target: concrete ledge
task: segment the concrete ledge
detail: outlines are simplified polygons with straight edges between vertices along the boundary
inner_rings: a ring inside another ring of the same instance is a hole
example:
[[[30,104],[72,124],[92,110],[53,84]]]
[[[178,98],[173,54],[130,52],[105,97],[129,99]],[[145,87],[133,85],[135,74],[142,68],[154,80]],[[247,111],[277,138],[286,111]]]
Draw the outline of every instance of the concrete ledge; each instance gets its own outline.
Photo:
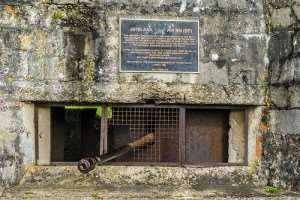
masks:
[[[65,187],[66,186],[73,186],[71,187],[80,186],[80,187],[87,186],[100,186],[107,185],[115,187],[142,185],[154,185],[175,186],[199,188],[214,185],[242,185],[251,184],[252,177],[250,172],[250,168],[245,166],[223,167],[199,168],[164,167],[134,166],[98,166],[95,170],[88,174],[81,174],[75,166],[42,166],[28,166],[25,170],[25,175],[21,181],[21,185],[53,185]]]
[[[156,82],[140,83],[136,82],[117,84],[103,84],[97,83],[84,85],[78,81],[70,82],[51,81],[34,83],[29,81],[22,81],[20,82],[14,82],[15,86],[14,97],[21,101],[64,102],[77,101],[93,103],[99,102],[120,103],[143,103],[150,99],[155,100],[159,103],[202,104],[217,104],[240,105],[264,105],[265,85],[233,85],[204,84],[168,84],[160,82]]]

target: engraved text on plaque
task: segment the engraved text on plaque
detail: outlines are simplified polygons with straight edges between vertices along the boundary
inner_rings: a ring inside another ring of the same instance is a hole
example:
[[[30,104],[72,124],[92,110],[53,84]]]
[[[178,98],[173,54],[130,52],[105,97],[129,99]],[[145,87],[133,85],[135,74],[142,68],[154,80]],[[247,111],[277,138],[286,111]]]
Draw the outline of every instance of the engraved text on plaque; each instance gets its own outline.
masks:
[[[171,20],[137,19],[120,18],[120,38],[121,42],[120,57],[120,71],[125,72],[184,72],[191,73],[198,72],[198,20]]]

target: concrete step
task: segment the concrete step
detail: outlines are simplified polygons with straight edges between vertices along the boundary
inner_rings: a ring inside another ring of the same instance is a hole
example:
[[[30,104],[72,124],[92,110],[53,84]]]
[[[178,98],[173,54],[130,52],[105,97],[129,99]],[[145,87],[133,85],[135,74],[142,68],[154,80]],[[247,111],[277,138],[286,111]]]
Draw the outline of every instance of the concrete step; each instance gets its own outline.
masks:
[[[154,186],[148,187],[143,186],[125,187],[73,187],[70,184],[69,187],[45,186],[40,187],[36,186],[24,187],[26,186],[19,186],[5,190],[0,199],[6,200],[9,199],[15,200],[26,199],[67,200],[74,200],[81,199],[79,200],[114,199],[127,199],[138,200],[142,199],[146,200],[151,199],[176,199],[174,200],[185,199],[195,200],[204,199],[219,199],[221,200],[234,199],[261,200],[279,200],[284,199],[289,200],[300,199],[300,193],[285,192],[281,192],[275,195],[265,194],[262,189],[263,188],[239,186],[219,186],[208,188],[197,189],[180,187]]]

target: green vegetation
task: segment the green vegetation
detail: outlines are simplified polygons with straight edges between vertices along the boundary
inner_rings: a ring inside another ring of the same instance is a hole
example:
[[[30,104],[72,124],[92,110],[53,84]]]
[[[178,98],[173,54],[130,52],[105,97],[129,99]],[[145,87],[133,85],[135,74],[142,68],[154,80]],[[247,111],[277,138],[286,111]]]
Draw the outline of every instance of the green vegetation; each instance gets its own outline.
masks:
[[[63,11],[59,10],[55,10],[54,12],[53,10],[52,17],[54,20],[59,20],[63,18],[64,18],[65,14]]]
[[[76,110],[91,109],[96,109],[96,115],[97,117],[101,117],[102,113],[102,107],[100,106],[65,106],[65,109],[68,110],[68,109],[71,110]],[[108,118],[112,118],[112,107],[110,107],[112,106],[108,107]]]
[[[264,192],[270,194],[274,195],[279,194],[281,193],[279,192],[281,192],[279,188],[274,187],[270,186],[266,186],[264,189]]]
[[[33,197],[35,193],[31,191],[25,191],[24,194],[24,196],[28,198]]]
[[[91,196],[95,199],[103,199],[100,195],[99,193],[93,193]]]

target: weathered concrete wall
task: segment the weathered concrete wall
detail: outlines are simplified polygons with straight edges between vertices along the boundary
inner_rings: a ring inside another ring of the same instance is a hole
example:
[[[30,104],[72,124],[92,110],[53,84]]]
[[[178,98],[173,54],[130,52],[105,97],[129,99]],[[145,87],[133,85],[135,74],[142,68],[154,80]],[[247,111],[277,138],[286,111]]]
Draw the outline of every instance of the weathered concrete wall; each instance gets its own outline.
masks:
[[[5,86],[9,84],[13,87],[13,94],[15,98],[29,101],[62,101],[109,102],[144,102],[150,99],[166,103],[189,103],[263,105],[267,69],[265,64],[266,44],[267,40],[264,28],[262,1],[228,1],[224,0],[206,1],[167,1],[153,0],[146,1],[81,1],[75,5],[74,1],[55,1],[51,3],[41,3],[49,1],[37,1],[31,4],[3,5],[0,14],[2,61],[4,67],[1,71],[2,77],[1,85]],[[173,18],[180,17],[194,17],[200,19],[200,74],[194,74],[118,73],[119,61],[119,16],[136,16]]]
[[[210,104],[263,106],[267,89],[269,59],[267,53],[269,39],[265,29],[262,0],[238,0],[233,1],[223,0],[152,0],[134,1],[124,0],[120,1],[114,0],[75,0],[1,0],[0,5],[0,114],[1,121],[0,126],[0,146],[1,156],[0,179],[2,184],[14,183],[21,177],[23,164],[31,162],[32,141],[30,135],[30,131],[25,128],[25,123],[22,113],[23,101],[62,102],[101,102],[144,103],[150,100],[160,103]],[[172,18],[181,17],[189,17],[198,18],[200,22],[200,74],[118,73],[119,28],[119,16],[136,16]],[[283,55],[289,55],[289,52],[282,52]],[[292,101],[297,103],[297,98]]]
[[[299,34],[300,4],[299,0],[282,1],[278,0],[265,0],[265,14],[266,24],[270,38],[269,46],[270,72],[270,99],[269,103],[270,111],[265,117],[266,124],[269,124],[269,129],[263,135],[263,152],[261,165],[268,184],[287,188],[300,190],[300,168],[299,164],[300,152],[300,108],[299,103],[300,95],[299,91],[300,83],[299,47],[300,39]]]
[[[32,164],[33,156],[32,158],[33,152],[32,131],[33,126],[29,124],[31,120],[30,117],[34,115],[23,116],[25,115],[23,114],[30,113],[29,109],[25,104],[12,100],[9,98],[5,98],[5,96],[0,96],[0,185],[5,185],[12,184],[18,181],[23,173],[23,165]]]

